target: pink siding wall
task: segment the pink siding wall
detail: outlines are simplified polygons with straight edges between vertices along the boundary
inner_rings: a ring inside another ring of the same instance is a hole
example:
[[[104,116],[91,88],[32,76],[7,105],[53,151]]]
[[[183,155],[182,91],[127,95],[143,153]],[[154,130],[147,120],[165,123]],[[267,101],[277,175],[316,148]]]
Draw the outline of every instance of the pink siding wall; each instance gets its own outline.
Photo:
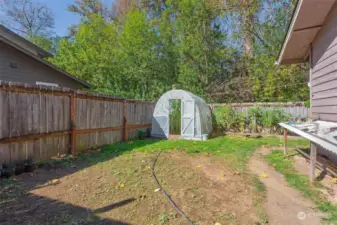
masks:
[[[312,115],[314,118],[318,118],[322,120],[333,121],[337,121],[337,7],[334,7],[330,13],[326,21],[312,45],[312,63],[311,86]]]

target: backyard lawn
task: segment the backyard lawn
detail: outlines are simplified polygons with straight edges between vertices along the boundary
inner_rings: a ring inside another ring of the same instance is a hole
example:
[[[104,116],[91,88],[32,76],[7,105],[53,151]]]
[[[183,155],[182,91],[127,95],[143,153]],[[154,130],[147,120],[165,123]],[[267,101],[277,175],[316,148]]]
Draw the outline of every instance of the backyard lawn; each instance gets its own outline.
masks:
[[[262,146],[282,146],[282,140],[275,138],[250,139],[242,137],[227,136],[216,138],[203,142],[180,140],[165,141],[149,140],[137,140],[126,143],[117,143],[79,156],[75,158],[67,157],[44,162],[34,173],[19,175],[12,179],[0,181],[0,224],[106,224],[135,225],[188,224],[172,207],[157,188],[151,172],[152,163],[159,152],[163,150],[157,162],[155,170],[158,178],[164,188],[179,207],[196,225],[223,224],[260,224],[267,223],[268,219],[263,209],[264,195],[264,188],[259,179],[251,174],[246,167],[248,161],[253,152]],[[307,142],[303,140],[289,140],[289,146],[306,146]]]

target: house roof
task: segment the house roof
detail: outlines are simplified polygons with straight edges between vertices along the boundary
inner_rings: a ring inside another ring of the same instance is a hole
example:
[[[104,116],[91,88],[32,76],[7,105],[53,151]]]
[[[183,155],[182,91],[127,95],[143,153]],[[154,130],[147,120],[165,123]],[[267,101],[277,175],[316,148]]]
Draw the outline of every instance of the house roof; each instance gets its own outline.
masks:
[[[11,40],[13,42],[19,46],[23,47],[29,47],[35,50],[42,58],[54,56],[52,54],[44,50],[31,42],[24,38],[7,28],[2,25],[0,25],[0,36],[6,37],[6,38]]]
[[[82,85],[87,88],[90,88],[91,86],[90,84],[75,77],[65,71],[46,61],[42,58],[40,56],[48,57],[53,55],[33,44],[27,40],[16,34],[3,26],[0,25],[0,41],[1,41],[8,45],[25,54],[34,59],[51,68],[72,79],[76,81]],[[32,46],[39,54],[40,55],[35,54],[29,49],[27,49],[27,44],[30,48]],[[17,37],[19,37],[20,41],[18,41]],[[10,34],[10,36],[6,35],[6,34]],[[11,38],[9,37],[14,37],[16,38]],[[3,32],[6,32],[5,35]]]
[[[288,64],[299,63],[307,61],[310,47],[310,45],[314,40],[317,34],[320,30],[336,1],[337,0],[298,0],[290,23],[276,64]]]

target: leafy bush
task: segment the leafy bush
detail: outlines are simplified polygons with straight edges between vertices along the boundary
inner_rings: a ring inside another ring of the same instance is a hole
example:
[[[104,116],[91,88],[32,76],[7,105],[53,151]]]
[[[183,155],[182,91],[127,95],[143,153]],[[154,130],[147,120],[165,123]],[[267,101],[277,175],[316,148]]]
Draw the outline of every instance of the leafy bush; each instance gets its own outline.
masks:
[[[246,119],[244,114],[243,113],[239,113],[233,110],[231,107],[227,106],[223,106],[221,107],[216,107],[213,112],[215,117],[215,124],[214,128],[218,130],[222,130],[229,131],[227,130],[238,131],[243,131],[245,126],[245,123]]]
[[[252,132],[258,132],[258,127],[261,127],[262,125],[262,117],[263,113],[262,109],[258,107],[253,107],[255,108],[249,108],[248,111],[249,127]]]
[[[268,110],[264,110],[262,114],[262,127],[265,128],[269,128],[270,130],[270,132],[276,132],[278,129],[278,123],[283,122],[289,120],[290,116],[291,115],[287,115],[284,111],[277,109],[272,109]]]
[[[279,132],[278,123],[283,122],[289,120],[290,116],[282,110],[278,109],[263,109],[256,107],[248,109],[248,115],[246,116],[244,112],[238,112],[234,110],[228,106],[220,106],[222,107],[217,107],[213,110],[214,116],[214,120],[213,125],[216,130],[227,131],[240,132],[244,131],[249,130],[249,132]]]

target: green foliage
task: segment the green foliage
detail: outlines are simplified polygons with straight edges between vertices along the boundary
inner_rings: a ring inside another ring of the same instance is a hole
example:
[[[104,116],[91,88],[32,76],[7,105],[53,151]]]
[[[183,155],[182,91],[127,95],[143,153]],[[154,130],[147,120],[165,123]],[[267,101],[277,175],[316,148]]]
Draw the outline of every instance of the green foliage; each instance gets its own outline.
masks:
[[[180,135],[181,133],[181,100],[171,100],[170,103],[170,113],[169,117],[170,125],[170,134]]]
[[[250,65],[250,69],[251,75],[248,82],[252,85],[253,96],[255,101],[266,102],[274,101],[277,102],[285,102],[304,101],[308,99],[309,94],[309,90],[307,85],[308,67],[307,65],[298,66],[298,65],[287,66],[283,66],[279,67],[274,65],[275,63],[274,58],[263,54],[256,56],[254,60]]]
[[[117,95],[125,97],[141,99],[154,99],[165,90],[165,85],[168,85],[168,77],[160,74],[160,63],[160,59],[154,46],[157,44],[158,40],[155,30],[151,28],[146,18],[146,14],[138,11],[134,11],[129,13],[117,23],[107,24],[100,15],[92,15],[89,20],[85,20],[79,27],[73,39],[65,39],[61,41],[58,54],[55,58],[51,59],[52,62],[80,78],[87,81],[95,86],[94,91]]]
[[[325,198],[319,190],[315,187],[310,184],[307,176],[299,174],[296,170],[293,165],[293,160],[290,158],[285,158],[283,155],[283,151],[273,151],[272,153],[266,156],[266,158],[270,165],[273,165],[276,170],[284,175],[289,184],[293,187],[303,192],[304,195],[312,200],[316,205],[319,210],[328,214],[325,220],[331,224],[337,224],[337,205],[329,202],[325,200]],[[295,151],[292,153],[296,153]]]
[[[249,82],[252,87],[254,101],[267,102],[271,102],[304,101],[308,99],[309,95],[309,90],[306,84],[308,79],[309,68],[307,64],[302,64],[286,66],[281,66],[275,65],[280,49],[284,40],[285,33],[288,28],[288,26],[294,6],[294,1],[284,0],[278,0],[271,4],[266,4],[258,13],[260,16],[259,21],[254,24],[255,29],[257,33],[255,36],[256,40],[254,47],[254,57],[249,63]]]
[[[51,51],[53,47],[53,43],[52,40],[42,36],[33,36],[35,37],[30,37],[29,40],[33,43],[46,51]]]
[[[259,101],[263,102],[278,101],[303,101],[308,99],[307,75],[309,67],[305,64],[286,66],[279,66],[275,64],[294,5],[294,1],[285,0],[269,1],[264,0],[254,1],[229,1],[227,7],[223,7],[222,1],[199,1],[195,0],[165,1],[144,0],[138,8],[129,6],[127,10],[115,18],[114,11],[104,7],[101,1],[91,0],[81,0],[70,6],[68,10],[82,16],[82,22],[74,26],[75,30],[69,38],[64,38],[58,46],[56,57],[50,60],[61,68],[90,83],[95,87],[92,91],[132,98],[155,100],[174,85],[179,88],[193,92],[209,101],[222,102],[246,102]],[[243,129],[239,125],[236,129]],[[234,120],[242,120],[238,117]]]
[[[216,120],[215,127],[218,130],[223,130],[239,132],[244,131],[246,118],[244,114],[243,113],[239,113],[232,109],[231,107],[227,106],[222,106],[220,107],[216,107],[213,112],[215,116]]]
[[[246,130],[250,130],[250,132],[263,132],[267,131],[273,133],[278,133],[279,131],[278,123],[283,122],[289,120],[290,116],[283,111],[279,109],[262,109],[258,107],[253,107],[248,109],[248,115],[242,112],[238,112],[228,106],[221,106],[214,108],[213,112],[215,119],[213,126],[218,130],[238,132],[242,132]]]
[[[268,110],[264,110],[262,113],[262,127],[269,128],[271,129],[270,132],[274,131],[275,132],[279,129],[278,124],[278,123],[287,121],[290,119],[290,115],[287,114],[283,111],[279,109],[272,109]]]
[[[156,99],[164,92],[171,89],[172,85],[191,91],[204,97],[209,85],[221,71],[221,63],[225,47],[223,43],[224,36],[215,20],[219,14],[217,10],[209,7],[204,1],[186,0],[182,1],[166,1],[166,7],[158,18],[152,17],[146,11],[132,10],[113,23],[109,23],[100,15],[95,13],[84,17],[76,32],[72,38],[61,41],[58,53],[51,61],[60,67],[95,86],[93,91],[107,93],[131,98],[144,99]],[[174,14],[175,20],[171,19]]]

